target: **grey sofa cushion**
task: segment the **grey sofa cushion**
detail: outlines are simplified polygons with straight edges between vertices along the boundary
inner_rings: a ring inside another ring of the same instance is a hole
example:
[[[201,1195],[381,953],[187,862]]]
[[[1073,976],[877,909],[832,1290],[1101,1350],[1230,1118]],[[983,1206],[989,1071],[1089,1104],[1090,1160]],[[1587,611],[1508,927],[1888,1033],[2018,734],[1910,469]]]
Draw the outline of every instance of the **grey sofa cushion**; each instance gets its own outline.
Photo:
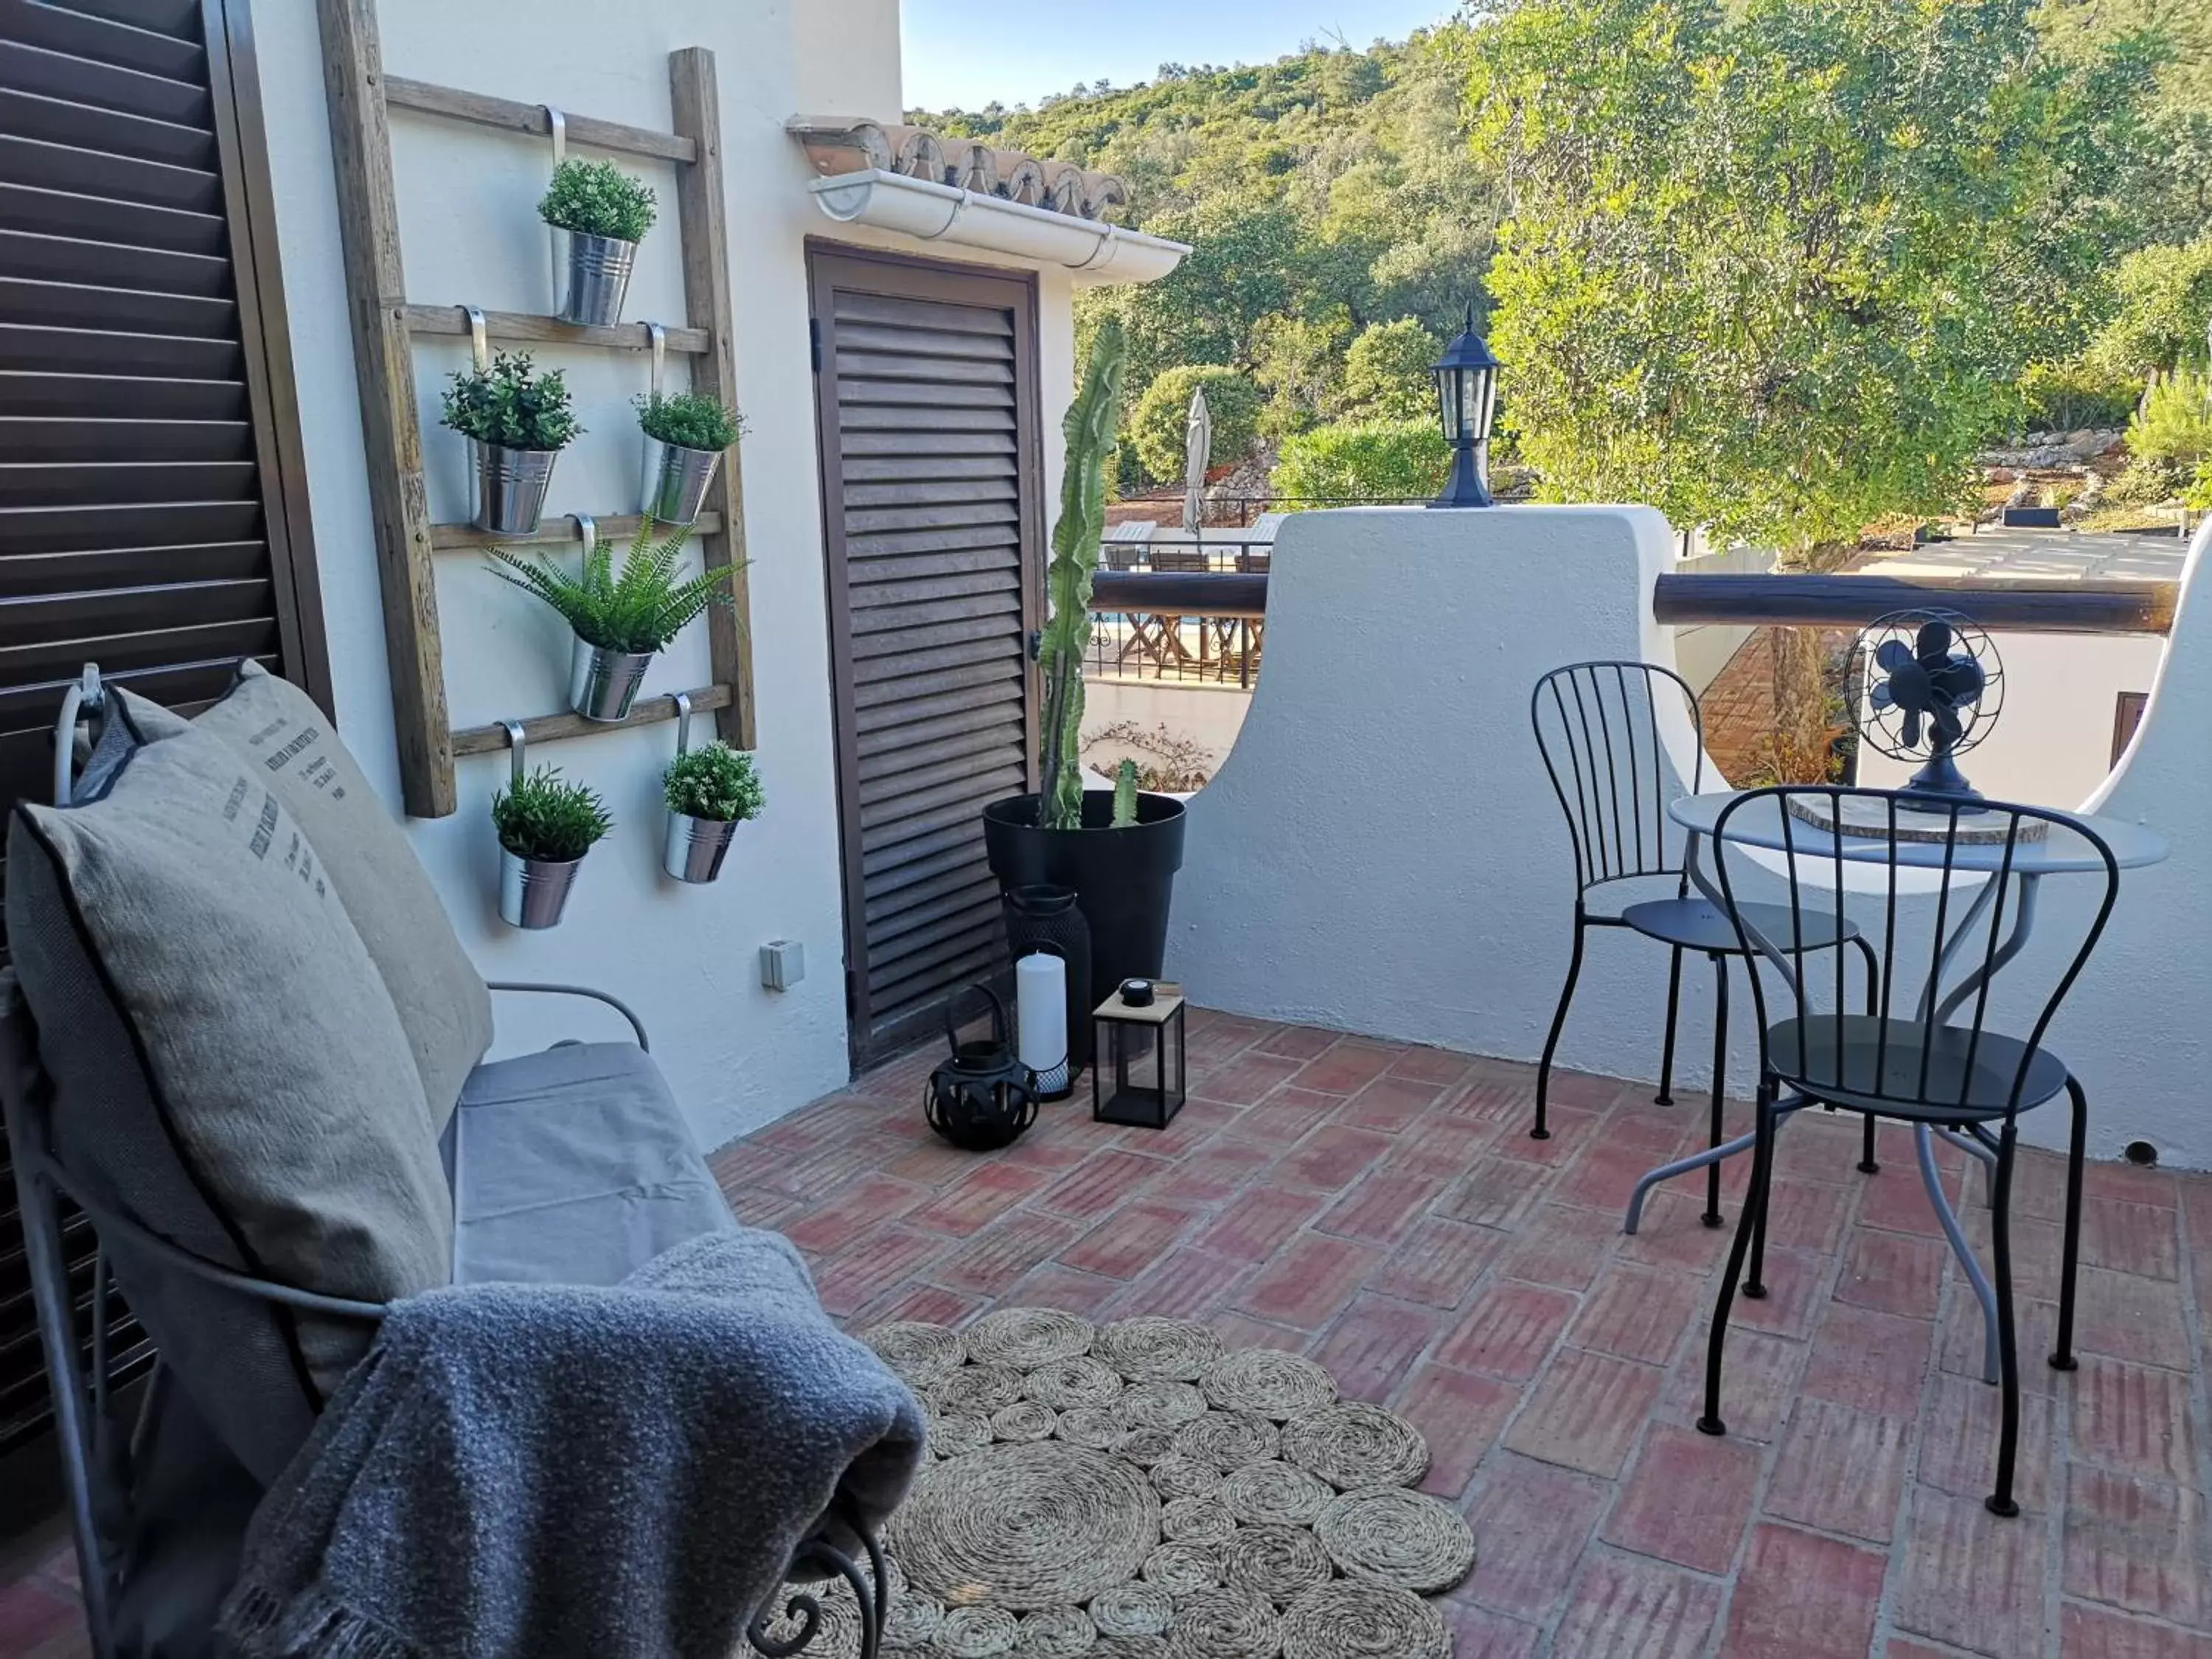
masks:
[[[611,1285],[662,1251],[699,1234],[736,1225],[656,1066],[643,1051],[628,1043],[572,1044],[479,1066],[464,1089],[451,1133],[456,1213],[455,1282],[518,1281]]]
[[[452,1217],[432,1121],[405,1030],[311,842],[246,756],[207,732],[188,729],[135,750],[102,794],[66,810],[19,804],[10,838],[11,861],[44,862],[65,916],[24,919],[72,929],[120,1019],[168,1150],[251,1273],[307,1290],[377,1304],[447,1282]],[[327,1395],[368,1344],[359,1322],[281,1313],[310,1395]],[[64,1055],[94,1037],[71,1023],[27,962],[22,984],[54,1074],[87,1068]],[[104,1161],[100,1118],[115,1104],[96,1095],[62,1102],[77,1157]],[[132,1170],[106,1167],[106,1184],[130,1200]],[[10,927],[17,925],[17,881],[9,882]]]
[[[258,776],[303,827],[389,992],[410,1043],[434,1120],[441,1130],[466,1078],[490,1046],[494,1024],[489,995],[401,827],[389,814],[321,711],[303,691],[247,660],[230,690],[191,722],[255,759]],[[134,723],[152,737],[181,728],[178,716],[123,691]]]

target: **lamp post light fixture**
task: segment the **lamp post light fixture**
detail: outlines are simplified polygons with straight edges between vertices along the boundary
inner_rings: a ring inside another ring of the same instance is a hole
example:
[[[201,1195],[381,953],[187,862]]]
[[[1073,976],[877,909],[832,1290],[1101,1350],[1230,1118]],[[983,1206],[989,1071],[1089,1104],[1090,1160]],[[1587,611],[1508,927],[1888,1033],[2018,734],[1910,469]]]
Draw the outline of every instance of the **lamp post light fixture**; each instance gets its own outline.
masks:
[[[1429,505],[1433,507],[1482,507],[1494,504],[1487,483],[1488,444],[1491,434],[1499,362],[1474,327],[1471,306],[1468,308],[1462,333],[1452,340],[1431,370],[1439,401],[1443,434],[1453,450],[1452,465],[1443,492]]]

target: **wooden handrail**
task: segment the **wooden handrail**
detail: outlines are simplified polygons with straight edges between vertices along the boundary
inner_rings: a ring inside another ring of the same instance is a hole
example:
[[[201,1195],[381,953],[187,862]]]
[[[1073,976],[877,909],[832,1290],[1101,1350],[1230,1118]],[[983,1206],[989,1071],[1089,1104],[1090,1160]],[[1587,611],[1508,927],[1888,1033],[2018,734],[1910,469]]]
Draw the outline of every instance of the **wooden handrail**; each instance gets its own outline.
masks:
[[[2102,635],[2166,635],[2172,628],[2178,585],[2169,581],[2089,581],[1952,577],[1900,577],[1851,574],[1826,575],[1663,574],[1656,580],[1653,618],[1661,623],[1859,627],[1893,611],[1924,609],[1955,610],[1990,630]]]
[[[1265,572],[1241,573],[1113,571],[1101,570],[1094,575],[1091,609],[1097,611],[1200,617],[1264,617],[1266,611],[1267,577]]]

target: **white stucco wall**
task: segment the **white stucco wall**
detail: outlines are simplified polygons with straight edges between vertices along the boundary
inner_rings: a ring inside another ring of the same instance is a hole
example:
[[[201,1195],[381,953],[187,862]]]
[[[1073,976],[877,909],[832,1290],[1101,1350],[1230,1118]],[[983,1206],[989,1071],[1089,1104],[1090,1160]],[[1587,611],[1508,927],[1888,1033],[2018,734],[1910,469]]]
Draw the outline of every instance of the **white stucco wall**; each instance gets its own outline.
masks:
[[[1651,580],[1673,560],[1668,526],[1649,508],[1516,508],[1453,514],[1392,509],[1302,514],[1284,526],[1271,576],[1267,659],[1239,740],[1213,782],[1194,799],[1166,965],[1200,1004],[1528,1061],[1540,1054],[1567,961],[1573,885],[1565,830],[1528,726],[1528,690],[1542,672],[1565,663],[1609,656],[1671,663],[1672,641],[1649,621]],[[2185,598],[2136,749],[2092,807],[2160,830],[2175,848],[2166,864],[2127,873],[2106,939],[2048,1038],[2090,1091],[2093,1152],[2108,1158],[2139,1138],[2180,1166],[2212,1168],[2212,790],[2202,738],[2212,714],[2212,599]],[[1656,1078],[1663,1018],[1665,953],[1652,943],[1604,929],[1593,934],[1560,1064],[1621,1077]],[[2045,881],[2037,942],[1999,985],[2048,984],[2058,941],[2078,933],[2089,882],[2058,877]],[[1687,972],[1679,1082],[1698,1088],[1709,1071],[1711,975]],[[1738,970],[1733,1095],[1747,1094],[1752,1065],[1749,1005]],[[2063,1107],[2023,1121],[2030,1140],[2063,1144]],[[1408,671],[1346,679],[1342,661],[1388,659]],[[1924,937],[1929,906],[1906,900],[1900,929]],[[2002,995],[1993,1005],[1999,1030],[2020,1026],[2021,1012]],[[1754,870],[1738,892],[1759,898]],[[2200,532],[2192,575],[2212,538]]]
[[[659,1],[617,14],[579,0],[382,0],[380,33],[388,71],[653,128],[668,127],[667,52],[696,44],[718,55],[740,404],[751,428],[743,451],[759,747],[768,811],[744,827],[718,885],[684,889],[659,875],[658,774],[674,749],[672,724],[568,741],[531,751],[604,793],[618,827],[587,862],[562,927],[519,934],[497,921],[489,799],[507,774],[503,755],[460,762],[459,812],[408,828],[472,954],[489,977],[586,981],[629,999],[647,1014],[662,1062],[702,1143],[711,1147],[843,1084],[848,1075],[821,517],[806,321],[805,239],[836,233],[805,191],[811,173],[782,126],[841,88],[837,112],[896,114],[898,38],[893,0]],[[399,791],[314,7],[301,3],[258,7],[257,37],[317,546],[341,729],[396,813]],[[533,213],[549,161],[545,143],[395,112],[392,123],[410,299],[547,311],[544,231]],[[437,571],[449,701],[457,726],[563,708],[566,642],[557,623],[466,554],[446,554]],[[549,511],[632,509],[638,442],[629,399],[647,385],[644,355],[545,348],[539,361],[567,371],[586,435],[558,464]],[[462,444],[435,423],[442,377],[466,360],[463,342],[422,341],[416,362],[434,518],[465,518]],[[1073,353],[1067,272],[1039,279],[1048,489],[1055,490]],[[627,315],[683,319],[672,172],[623,158],[660,190],[665,218],[641,251]],[[574,1014],[502,999],[500,1053],[574,1034]],[[702,684],[710,678],[703,634],[695,628],[653,669],[648,691]],[[757,947],[779,937],[805,945],[808,978],[786,994],[760,988]]]

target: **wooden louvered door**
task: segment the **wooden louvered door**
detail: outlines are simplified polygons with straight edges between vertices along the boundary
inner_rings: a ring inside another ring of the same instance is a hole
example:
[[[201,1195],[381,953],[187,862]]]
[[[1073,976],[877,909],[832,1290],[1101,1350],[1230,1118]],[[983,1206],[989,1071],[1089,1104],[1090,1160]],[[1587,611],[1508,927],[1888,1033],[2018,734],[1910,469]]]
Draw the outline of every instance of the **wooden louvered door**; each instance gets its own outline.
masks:
[[[997,890],[986,864],[980,813],[986,803],[1031,787],[1036,694],[1027,641],[1041,611],[1042,524],[1034,287],[1024,278],[817,249],[811,262],[846,892],[848,1000],[856,1068],[935,1027],[949,994],[1003,969],[1005,951]]]
[[[114,680],[187,712],[221,693],[241,657],[300,682],[328,707],[329,692],[246,0],[0,0],[0,810],[19,798],[51,799],[51,734],[65,684],[90,660]],[[46,1418],[46,1385],[31,1315],[11,1179],[0,1158],[0,1453],[37,1431]],[[70,1243],[88,1286],[87,1236],[73,1224]]]

